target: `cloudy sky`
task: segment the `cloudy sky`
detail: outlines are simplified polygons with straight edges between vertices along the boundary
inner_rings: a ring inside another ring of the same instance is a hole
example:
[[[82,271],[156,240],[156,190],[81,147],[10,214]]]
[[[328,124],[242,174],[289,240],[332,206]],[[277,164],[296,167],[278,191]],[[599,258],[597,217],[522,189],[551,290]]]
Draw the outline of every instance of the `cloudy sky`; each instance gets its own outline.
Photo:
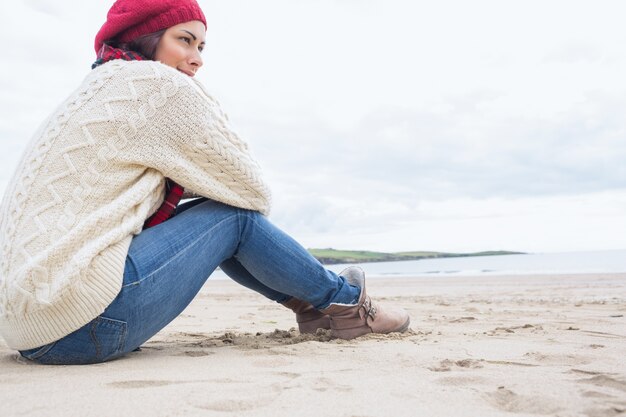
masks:
[[[205,64],[197,76],[223,105],[239,135],[246,140],[263,167],[275,197],[271,219],[307,247],[326,247],[391,251],[414,250],[473,251],[505,249],[538,252],[626,249],[626,24],[626,4],[621,1],[542,1],[275,0],[199,0],[208,20],[207,47],[203,53]],[[84,79],[94,59],[93,39],[113,1],[19,0],[0,4],[0,146],[0,193],[5,189],[22,151],[39,124]]]

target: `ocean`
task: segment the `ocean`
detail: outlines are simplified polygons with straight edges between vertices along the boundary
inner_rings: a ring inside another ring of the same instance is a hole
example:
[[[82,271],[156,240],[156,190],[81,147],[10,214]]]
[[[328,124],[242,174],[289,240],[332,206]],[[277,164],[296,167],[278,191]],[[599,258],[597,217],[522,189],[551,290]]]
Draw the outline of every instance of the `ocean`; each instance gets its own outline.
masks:
[[[626,273],[626,250],[546,253],[534,253],[519,255],[511,255],[447,258],[417,260],[413,261],[379,262],[356,264],[363,268],[368,278],[407,277],[414,276],[427,277],[450,276],[517,275],[605,273]],[[327,265],[327,268],[335,272],[339,272],[349,265],[339,264],[335,265]],[[222,271],[218,270],[212,274],[211,279],[229,279]]]

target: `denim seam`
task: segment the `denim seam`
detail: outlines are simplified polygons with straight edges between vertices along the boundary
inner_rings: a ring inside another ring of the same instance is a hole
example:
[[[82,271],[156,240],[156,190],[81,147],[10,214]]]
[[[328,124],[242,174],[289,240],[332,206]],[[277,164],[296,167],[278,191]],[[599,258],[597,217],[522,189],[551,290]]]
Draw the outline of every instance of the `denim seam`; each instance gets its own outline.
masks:
[[[263,233],[265,236],[275,244],[280,247],[291,255],[292,256],[296,258],[297,254],[293,252],[286,246],[277,240],[276,240],[269,234],[264,231],[262,227],[259,227],[259,232]],[[254,218],[248,215],[248,219],[256,225],[258,225],[258,224]],[[240,243],[243,239],[240,238]],[[242,231],[242,234],[246,232]]]
[[[289,249],[289,248],[273,238],[272,236],[264,231],[262,227],[257,228],[263,233],[271,240],[276,244],[285,250],[285,251],[293,256],[297,255]],[[332,300],[329,300],[329,302],[324,304],[323,307],[319,307],[313,306],[318,309],[321,308],[325,308],[332,304]],[[312,273],[310,274],[315,274],[316,271],[308,265],[303,265]],[[249,219],[256,224],[258,224],[256,220],[252,216],[248,216]],[[349,285],[348,281],[344,278],[344,285]],[[327,268],[322,268],[325,269]]]
[[[136,275],[138,275],[138,270],[135,262],[130,254],[127,254],[127,257],[131,264],[134,269]],[[130,286],[136,285],[141,281],[134,281],[134,282],[124,285],[120,288],[124,288]]]
[[[232,215],[226,218],[215,224],[196,239],[191,242],[191,243],[187,245],[174,255],[169,258],[166,263],[165,263],[145,277],[132,284],[136,285],[147,279],[151,277],[162,269],[166,267],[167,265],[187,251],[190,247],[194,245],[199,241],[204,238],[217,227],[222,223],[231,219]],[[126,285],[131,285],[130,283]]]
[[[290,254],[292,256],[296,258],[297,254],[293,252],[286,246],[272,237],[271,234],[265,232],[262,227],[258,227],[258,230],[266,236],[270,240],[276,245],[281,247],[284,251]],[[311,275],[313,275],[317,272],[308,265],[303,266],[310,271]],[[248,215],[248,219],[257,225],[259,224],[253,217]],[[294,296],[291,294],[285,294],[287,295]],[[278,291],[280,290],[275,290]]]
[[[47,353],[57,344],[58,340],[45,345],[44,345],[40,347],[34,352],[26,356],[28,359],[32,360],[36,360],[38,359]]]
[[[122,333],[120,339],[120,340],[117,351],[116,350],[115,354],[122,352],[125,345],[127,334],[127,326],[128,328],[126,321],[122,326]]]
[[[238,234],[239,238],[237,244],[236,251],[235,249],[235,253],[236,255],[239,251],[240,246],[242,241],[243,241],[243,230],[241,216],[237,216]]]
[[[99,342],[96,336],[96,328],[100,320],[100,317],[97,317],[92,323],[90,327],[90,337],[92,340],[96,349],[96,353],[95,358],[99,360],[101,359],[101,347]]]

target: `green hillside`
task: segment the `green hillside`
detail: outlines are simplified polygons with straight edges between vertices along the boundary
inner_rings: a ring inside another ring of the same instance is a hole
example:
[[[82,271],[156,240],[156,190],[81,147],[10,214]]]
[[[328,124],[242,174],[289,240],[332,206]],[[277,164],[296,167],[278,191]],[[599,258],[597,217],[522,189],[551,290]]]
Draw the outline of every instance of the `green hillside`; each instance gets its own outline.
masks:
[[[439,258],[458,257],[483,256],[508,255],[515,254],[523,254],[522,252],[500,251],[488,251],[469,253],[453,253],[426,251],[397,252],[393,253],[347,250],[339,250],[331,248],[319,249],[314,248],[307,250],[323,264],[356,263],[398,261]]]

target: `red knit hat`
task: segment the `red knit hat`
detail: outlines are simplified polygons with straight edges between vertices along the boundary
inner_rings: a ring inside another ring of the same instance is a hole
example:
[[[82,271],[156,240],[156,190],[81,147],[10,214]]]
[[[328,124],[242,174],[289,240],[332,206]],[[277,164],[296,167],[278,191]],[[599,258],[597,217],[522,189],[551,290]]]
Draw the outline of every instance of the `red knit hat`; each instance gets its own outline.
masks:
[[[155,32],[182,23],[194,20],[201,21],[206,29],[206,19],[196,0],[117,0],[107,14],[107,20],[101,28],[95,38],[95,49],[96,55],[105,41],[115,39],[121,42],[128,42],[140,36]]]

